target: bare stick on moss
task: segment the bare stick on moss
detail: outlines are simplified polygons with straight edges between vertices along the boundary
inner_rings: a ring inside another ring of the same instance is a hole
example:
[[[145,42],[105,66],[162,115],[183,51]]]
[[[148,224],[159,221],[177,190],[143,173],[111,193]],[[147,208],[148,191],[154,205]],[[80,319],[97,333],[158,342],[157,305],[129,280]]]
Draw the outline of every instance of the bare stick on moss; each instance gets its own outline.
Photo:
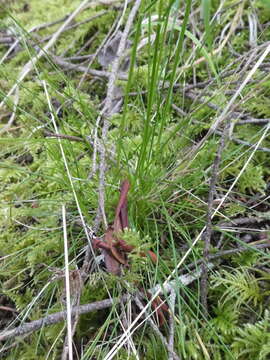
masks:
[[[207,317],[208,309],[207,297],[208,291],[208,278],[207,263],[209,262],[210,240],[211,242],[212,227],[213,207],[214,197],[218,175],[219,166],[221,161],[221,156],[225,145],[225,141],[228,129],[228,126],[226,125],[223,131],[219,144],[215,159],[214,160],[212,174],[210,181],[210,185],[208,197],[208,201],[207,220],[206,229],[204,235],[204,243],[203,262],[202,266],[201,287],[201,300],[203,308],[204,314]]]
[[[242,145],[249,147],[251,149],[256,147],[256,144],[253,144],[243,140],[233,137],[231,137],[231,140],[236,143]],[[262,147],[257,147],[257,151],[260,151],[270,153],[270,148]],[[222,132],[218,130],[215,130],[214,133],[220,136],[222,136]]]
[[[45,326],[52,325],[62,321],[65,321],[67,316],[67,311],[62,311],[47,316],[41,319],[30,322],[13,329],[1,332],[0,335],[0,341],[4,341],[17,336],[22,336],[38,330]],[[72,317],[108,308],[121,302],[125,303],[125,302],[130,300],[130,294],[126,294],[119,298],[112,298],[103,300],[88,304],[76,306],[72,307],[71,313]],[[201,271],[199,268],[197,271],[190,274],[183,275],[179,276],[177,282],[179,282],[186,286],[190,284],[201,276]],[[174,280],[161,287],[162,286],[158,285],[148,290],[151,294],[155,293],[159,288],[161,294],[164,290],[164,294],[165,293],[171,292],[172,288],[175,288],[175,280]],[[214,265],[208,264],[208,268]]]
[[[240,253],[250,251],[259,251],[265,249],[270,248],[270,244],[268,243],[263,243],[261,244],[256,244],[258,245],[252,244],[246,244],[246,247],[242,247],[220,251],[215,254],[211,255],[209,255],[208,260],[211,261],[219,259],[223,257],[224,257]],[[187,271],[188,270],[195,268],[202,263],[203,263],[204,259],[202,259],[193,262],[184,267]],[[207,267],[208,271],[209,269],[209,264],[213,263],[209,263]]]
[[[50,53],[49,55],[50,55],[55,63],[63,68],[68,70],[72,70],[84,73],[90,74],[90,75],[102,78],[109,78],[110,74],[110,72],[106,71],[92,69],[82,65],[76,64],[74,64],[65,60],[58,56],[54,55]],[[127,80],[127,75],[122,73],[119,74],[119,79],[123,80]]]
[[[62,311],[47,316],[41,319],[30,322],[13,329],[6,331],[0,333],[0,342],[17,336],[21,336],[35,331],[40,329],[45,326],[52,325],[65,320],[67,315],[66,311]],[[99,310],[108,308],[115,304],[119,303],[121,301],[126,301],[130,295],[125,295],[121,298],[107,299],[88,304],[73,307],[71,313],[72,317],[73,316],[84,314]]]
[[[85,142],[85,140],[84,139],[80,137],[74,136],[63,134],[49,132],[49,131],[46,130],[42,133],[44,133],[44,136],[54,138],[66,139],[72,141],[81,142]]]

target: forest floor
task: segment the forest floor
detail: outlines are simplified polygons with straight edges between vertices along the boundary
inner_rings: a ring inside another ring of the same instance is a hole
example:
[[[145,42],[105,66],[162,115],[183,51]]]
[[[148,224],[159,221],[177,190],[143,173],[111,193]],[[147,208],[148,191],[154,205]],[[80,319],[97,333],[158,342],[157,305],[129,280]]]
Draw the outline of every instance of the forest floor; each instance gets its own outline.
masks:
[[[25,360],[50,359],[108,359],[267,360],[270,356],[270,235],[270,137],[270,4],[268,0],[152,0],[90,0],[0,1],[0,215],[0,358]]]

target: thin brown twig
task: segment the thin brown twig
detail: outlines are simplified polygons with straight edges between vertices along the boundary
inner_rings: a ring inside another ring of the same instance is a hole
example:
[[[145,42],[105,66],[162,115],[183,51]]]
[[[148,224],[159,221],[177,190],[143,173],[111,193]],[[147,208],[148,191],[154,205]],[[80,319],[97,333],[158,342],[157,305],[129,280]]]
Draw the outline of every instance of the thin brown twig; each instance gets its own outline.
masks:
[[[0,311],[6,311],[10,312],[17,313],[17,310],[12,308],[8,306],[0,306]]]
[[[57,139],[58,138],[65,140],[73,141],[78,142],[88,143],[92,146],[94,146],[94,141],[88,136],[86,136],[86,139],[83,139],[83,138],[71,135],[57,133],[53,133],[49,131],[45,130],[44,129],[43,133],[45,137],[53,138]],[[113,151],[111,150],[110,152],[112,157],[115,155]],[[98,142],[97,146],[98,150],[101,146]],[[111,159],[112,161],[114,160],[112,159]]]
[[[202,264],[201,288],[201,301],[203,308],[204,315],[207,317],[208,311],[208,301],[207,297],[208,293],[208,277],[207,264],[209,261],[209,256],[211,239],[212,229],[212,219],[213,213],[214,197],[218,176],[218,172],[221,161],[222,152],[225,146],[225,141],[227,136],[228,128],[228,124],[224,128],[213,165],[212,174],[210,180],[210,185],[208,197],[207,221],[206,228],[204,235],[204,245],[203,258],[204,260]]]
[[[53,133],[46,130],[43,131],[44,135],[44,136],[52,138],[57,138],[64,139],[72,141],[81,142],[87,142],[84,139],[76,136],[67,135],[65,134]]]

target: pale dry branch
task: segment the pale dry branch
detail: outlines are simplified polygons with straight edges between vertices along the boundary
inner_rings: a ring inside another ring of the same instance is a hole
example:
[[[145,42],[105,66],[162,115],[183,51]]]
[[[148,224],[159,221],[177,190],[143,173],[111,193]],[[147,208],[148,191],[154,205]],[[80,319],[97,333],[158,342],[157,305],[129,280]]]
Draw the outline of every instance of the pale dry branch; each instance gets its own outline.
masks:
[[[62,311],[47,316],[41,319],[33,321],[29,323],[24,324],[16,328],[6,331],[0,333],[0,341],[4,341],[8,339],[27,334],[38,330],[45,326],[52,325],[65,320],[67,315],[67,311]],[[124,295],[123,297],[114,299],[107,299],[88,304],[78,306],[74,306],[71,311],[72,316],[84,314],[108,308],[115,304],[117,304],[121,301],[125,301],[130,295]]]
[[[47,316],[41,319],[37,320],[21,325],[16,328],[9,330],[4,331],[0,333],[0,341],[4,341],[15,337],[24,335],[38,330],[45,326],[51,325],[65,320],[67,317],[67,313],[65,310]],[[124,303],[132,299],[132,294],[126,294],[121,297],[117,298],[111,298],[84,305],[73,306],[71,310],[71,315],[72,317],[108,308],[112,306],[120,303]],[[190,274],[181,275],[179,278],[168,283],[163,286],[159,285],[148,290],[148,292],[152,294],[156,292],[167,294],[181,285],[186,286],[190,284],[201,276],[201,271],[200,269]],[[208,268],[211,269],[214,265],[209,263]]]

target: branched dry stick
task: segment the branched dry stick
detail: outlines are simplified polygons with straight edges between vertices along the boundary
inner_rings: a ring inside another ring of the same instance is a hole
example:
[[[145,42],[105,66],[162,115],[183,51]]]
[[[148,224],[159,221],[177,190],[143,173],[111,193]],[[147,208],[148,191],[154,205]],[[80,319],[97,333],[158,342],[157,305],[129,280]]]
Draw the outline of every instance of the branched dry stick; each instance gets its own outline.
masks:
[[[147,321],[153,330],[159,337],[161,341],[164,345],[167,348],[168,352],[172,358],[172,359],[176,360],[180,360],[180,357],[175,353],[173,349],[172,350],[166,339],[160,331],[156,324],[153,321],[150,317],[147,317]],[[139,298],[139,297],[136,296],[134,300],[135,300],[135,302],[141,311],[144,307]]]
[[[47,316],[41,319],[30,322],[10,330],[4,331],[0,333],[0,341],[5,341],[9,339],[31,333],[40,329],[45,326],[52,325],[66,320],[67,313],[66,311],[62,311]],[[72,316],[76,316],[108,308],[121,302],[124,303],[130,300],[130,294],[126,294],[119,298],[115,298],[107,299],[88,304],[73,307],[71,312]],[[221,257],[254,249],[264,249],[270,247],[269,242],[264,244],[260,244],[253,247],[245,247],[221,251],[219,253],[209,256],[209,259],[213,260]],[[186,286],[190,284],[201,276],[201,268],[198,269],[198,263],[203,262],[203,260],[188,265],[187,268],[197,267],[197,271],[190,274],[182,275],[178,277],[177,284],[181,283]],[[170,293],[176,288],[176,280],[174,280],[161,287],[162,286],[158,285],[148,290],[152,295],[160,289],[160,293]],[[213,267],[213,264],[207,264],[207,269]]]
[[[238,121],[235,125],[254,124],[267,124],[269,123],[269,119],[254,119],[250,118],[250,119],[242,121]],[[231,136],[230,140],[241,145],[247,146],[251,149],[257,146],[256,145],[243,140]],[[179,114],[182,116],[187,116],[188,114],[180,108],[174,104],[172,104],[172,108]],[[258,152],[259,151],[268,152],[269,154],[270,150],[270,149],[265,147],[257,147]],[[222,131],[221,131],[217,129],[212,133],[216,134],[220,136],[222,135]],[[196,123],[200,124],[201,122],[195,119],[191,119],[196,125]],[[205,105],[209,105],[209,103],[205,103]]]
[[[136,15],[138,10],[140,6],[141,0],[136,0],[134,5],[131,10],[124,30],[120,40],[116,56],[112,64],[112,70],[109,79],[104,107],[101,114],[103,120],[102,137],[103,145],[100,152],[100,163],[99,168],[100,172],[99,177],[99,210],[97,216],[97,220],[102,214],[103,221],[106,228],[107,228],[107,221],[105,213],[105,181],[106,159],[105,155],[106,151],[105,146],[110,122],[109,121],[111,114],[111,108],[112,108],[115,85],[118,76],[118,72],[120,67],[121,61],[121,57],[126,47],[127,38]]]
[[[241,145],[249,147],[251,149],[252,149],[256,147],[256,144],[253,144],[243,140],[233,137],[231,137],[231,140],[236,143]],[[257,151],[260,151],[270,153],[270,148],[262,147],[257,147]],[[220,136],[221,135],[222,137],[222,132],[218,130],[215,130],[214,133]]]
[[[209,261],[216,260],[229,255],[232,255],[248,251],[255,250],[262,250],[270,247],[270,243],[262,243],[264,244],[253,245],[247,244],[246,247],[240,247],[235,249],[231,249],[220,251],[215,254],[211,255],[208,256]],[[185,265],[185,270],[189,269],[189,270],[194,268],[204,262],[204,258],[199,260],[191,263],[186,266]],[[207,268],[208,270],[209,268],[209,264]]]
[[[92,161],[92,170],[90,174],[89,172],[88,179],[90,179],[96,174],[97,166],[97,150],[98,134],[98,130],[101,119],[101,115],[99,115],[96,121],[94,135],[94,147]],[[118,26],[117,21],[121,18],[118,16],[112,27],[96,51],[89,63],[86,69],[90,69],[91,66],[93,62],[109,39],[110,37]],[[97,217],[96,216],[95,222],[95,226],[99,227],[101,215],[99,213]],[[85,77],[87,73],[85,72],[80,80],[79,85],[78,83],[78,87],[79,89],[85,79]],[[120,75],[117,77],[120,78]]]
[[[21,336],[35,331],[42,328],[44,326],[55,324],[64,320],[65,322],[67,313],[66,311],[62,311],[47,316],[44,318],[27,323],[11,330],[5,331],[0,334],[0,341],[4,341],[17,336]],[[71,312],[72,316],[74,316],[88,313],[99,310],[108,308],[115,304],[119,303],[121,301],[125,301],[130,298],[128,294],[121,297],[122,298],[107,299],[88,304],[73,307]]]
[[[210,243],[212,231],[213,204],[215,191],[218,175],[219,166],[221,161],[222,152],[225,146],[225,142],[228,130],[228,124],[224,128],[220,141],[215,159],[213,165],[212,175],[210,181],[210,185],[208,199],[207,221],[206,228],[204,235],[204,243],[203,262],[202,266],[201,287],[201,300],[203,308],[204,314],[207,317],[208,309],[207,295],[208,293],[208,277],[207,264],[209,260]]]
[[[27,334],[38,330],[44,326],[50,325],[66,320],[67,313],[66,311],[62,311],[47,316],[44,318],[27,323],[11,330],[4,331],[0,333],[0,341],[8,340],[8,339]],[[96,311],[103,309],[108,308],[113,305],[119,304],[121,302],[125,303],[125,302],[130,300],[131,294],[126,294],[119,298],[112,298],[95,302],[93,303],[77,306],[72,307],[71,314],[73,316],[79,316],[79,315]],[[183,275],[179,276],[177,282],[179,285],[179,282],[186,286],[188,285],[201,276],[201,271],[200,269],[191,274]],[[174,279],[171,283],[167,283],[165,287],[162,286],[162,290],[159,292],[169,293],[176,285]],[[151,293],[155,293],[160,285],[158,285],[148,291]]]
[[[50,55],[56,64],[68,70],[72,70],[80,72],[87,73],[93,76],[104,78],[109,78],[111,74],[111,72],[92,69],[78,64],[74,64],[67,61],[58,56],[51,54]],[[120,73],[118,77],[119,79],[123,80],[127,80],[127,75],[122,73]]]

